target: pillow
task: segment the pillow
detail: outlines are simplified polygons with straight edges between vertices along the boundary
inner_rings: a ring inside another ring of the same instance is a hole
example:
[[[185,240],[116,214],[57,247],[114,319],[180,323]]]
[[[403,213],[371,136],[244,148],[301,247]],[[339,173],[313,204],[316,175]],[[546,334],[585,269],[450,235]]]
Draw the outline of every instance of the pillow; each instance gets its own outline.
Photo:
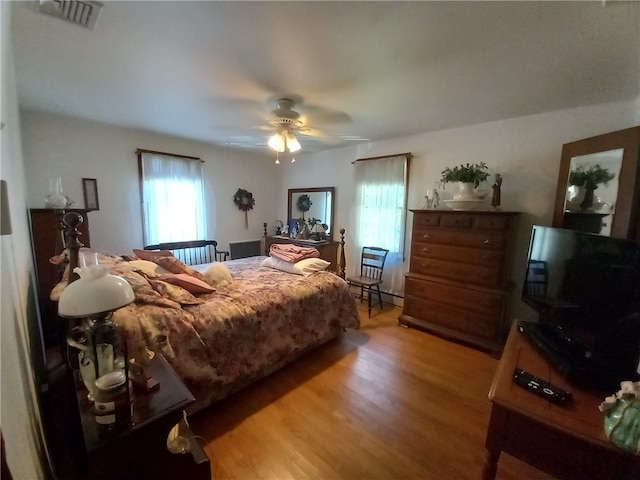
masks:
[[[221,263],[212,263],[207,269],[204,273],[205,281],[210,285],[217,286],[221,286],[232,282],[233,278],[229,269],[227,266]]]
[[[121,277],[125,279],[133,289],[135,293],[139,288],[149,287],[150,285],[146,278],[142,275],[136,271],[120,269],[116,267],[110,268],[110,273]]]
[[[154,262],[170,271],[168,272],[179,274],[183,273],[204,281],[206,281],[203,275],[199,272],[190,267],[183,262],[179,259],[173,256],[167,257],[159,257],[153,260]]]
[[[167,270],[156,263],[151,261],[145,260],[133,260],[126,263],[132,269],[141,272],[149,277],[156,277],[161,275],[171,273]]]
[[[169,299],[182,305],[195,305],[203,303],[203,301],[193,296],[191,293],[179,286],[168,283],[160,280],[150,279],[149,282],[154,290],[164,297]]]
[[[319,258],[310,258],[301,260],[295,263],[288,262],[272,257],[268,257],[262,262],[262,266],[272,268],[294,274],[308,276],[315,272],[325,270],[331,263]]]
[[[210,293],[215,291],[215,288],[203,281],[186,274],[175,274],[167,273],[169,274],[164,274],[159,277],[162,280],[168,283],[181,287],[191,293],[194,294]]]
[[[172,257],[174,256],[172,252],[168,250],[160,250],[150,251],[138,249],[133,249],[133,253],[140,259],[142,260],[155,261],[156,258],[163,257]]]
[[[159,306],[164,307],[176,309],[182,309],[180,303],[174,301],[164,297],[150,286],[142,288],[134,291],[135,293],[136,302],[146,304],[150,304]],[[118,310],[119,313],[122,309]]]

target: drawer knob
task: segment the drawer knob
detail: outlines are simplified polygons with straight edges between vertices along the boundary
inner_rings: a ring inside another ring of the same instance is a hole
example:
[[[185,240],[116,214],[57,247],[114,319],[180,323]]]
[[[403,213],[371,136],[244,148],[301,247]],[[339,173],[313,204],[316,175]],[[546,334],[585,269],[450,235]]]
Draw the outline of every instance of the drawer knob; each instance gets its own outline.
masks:
[[[423,263],[422,266],[422,268],[426,269],[430,268],[430,265]]]
[[[427,234],[424,234],[423,238],[426,239],[430,239],[432,238],[430,234],[426,233]]]
[[[429,253],[430,251],[430,249],[426,247],[423,247],[422,250],[422,252]]]
[[[483,244],[487,245],[490,244],[490,240],[489,239],[485,239],[484,241],[483,239]]]

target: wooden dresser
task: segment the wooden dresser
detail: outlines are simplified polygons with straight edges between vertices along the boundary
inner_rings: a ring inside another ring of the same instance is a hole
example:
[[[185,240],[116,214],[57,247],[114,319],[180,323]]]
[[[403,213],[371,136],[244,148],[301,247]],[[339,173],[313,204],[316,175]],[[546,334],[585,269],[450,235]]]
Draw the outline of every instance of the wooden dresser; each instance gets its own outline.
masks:
[[[331,263],[331,265],[326,269],[337,273],[338,257],[338,247],[340,243],[332,240],[320,241],[315,241],[294,239],[284,236],[265,236],[265,255],[269,255],[270,246],[277,243],[284,244],[292,244],[305,247],[312,247],[318,249],[320,254],[320,258]]]
[[[57,344],[59,337],[59,326],[57,320],[57,304],[49,299],[50,292],[63,275],[60,267],[49,262],[50,258],[62,252],[65,245],[63,215],[68,212],[77,212],[83,217],[84,222],[80,224],[79,229],[82,235],[79,239],[86,247],[90,247],[90,240],[87,210],[81,209],[30,209],[32,239],[35,259],[39,301],[44,339],[47,345]]]
[[[504,320],[508,294],[510,264],[515,225],[518,212],[480,211],[410,210],[414,214],[411,247],[410,270],[405,277],[405,298],[403,311],[399,318],[399,323],[404,326],[416,326],[496,352],[501,350],[507,333]]]

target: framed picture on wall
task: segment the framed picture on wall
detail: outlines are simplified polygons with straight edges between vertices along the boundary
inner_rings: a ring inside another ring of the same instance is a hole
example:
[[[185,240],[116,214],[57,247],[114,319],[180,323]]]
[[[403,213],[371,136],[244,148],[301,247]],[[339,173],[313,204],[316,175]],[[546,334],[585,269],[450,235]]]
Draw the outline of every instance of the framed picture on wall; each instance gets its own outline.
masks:
[[[95,210],[99,210],[99,203],[97,185],[97,180],[90,178],[82,178],[83,185],[84,199],[85,205],[85,209],[89,211]]]

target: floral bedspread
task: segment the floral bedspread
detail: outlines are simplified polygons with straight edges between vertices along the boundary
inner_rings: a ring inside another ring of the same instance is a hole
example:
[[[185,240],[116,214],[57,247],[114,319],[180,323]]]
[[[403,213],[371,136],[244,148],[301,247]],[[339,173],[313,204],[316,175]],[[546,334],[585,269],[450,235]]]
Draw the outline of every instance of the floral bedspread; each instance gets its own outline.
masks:
[[[233,282],[218,287],[214,293],[196,295],[199,304],[182,304],[138,301],[114,312],[114,320],[126,331],[130,350],[141,356],[146,348],[162,352],[196,398],[196,404],[190,410],[196,411],[269,374],[309,349],[341,334],[344,328],[359,328],[359,318],[356,303],[345,281],[330,272],[317,272],[307,277],[287,273],[260,266],[265,257],[253,257],[225,262],[233,277]],[[126,262],[112,266],[113,273],[122,273],[126,268]],[[128,273],[125,277],[130,283],[135,281]]]

